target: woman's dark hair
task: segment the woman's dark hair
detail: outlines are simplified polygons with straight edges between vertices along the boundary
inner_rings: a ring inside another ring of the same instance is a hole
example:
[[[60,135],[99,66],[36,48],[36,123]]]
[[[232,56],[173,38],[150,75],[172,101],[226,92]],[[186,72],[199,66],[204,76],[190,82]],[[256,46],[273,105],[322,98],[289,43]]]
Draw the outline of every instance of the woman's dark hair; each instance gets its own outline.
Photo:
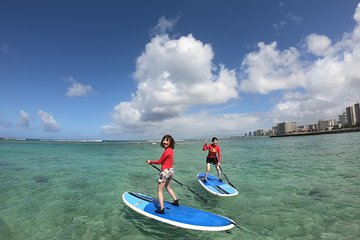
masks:
[[[217,137],[213,137],[212,140],[213,143],[215,140],[218,141]]]
[[[166,139],[168,139],[170,142],[170,146],[173,150],[175,147],[175,142],[172,136],[168,135],[166,135],[162,138],[161,142],[161,146],[164,148],[163,144],[163,140]]]

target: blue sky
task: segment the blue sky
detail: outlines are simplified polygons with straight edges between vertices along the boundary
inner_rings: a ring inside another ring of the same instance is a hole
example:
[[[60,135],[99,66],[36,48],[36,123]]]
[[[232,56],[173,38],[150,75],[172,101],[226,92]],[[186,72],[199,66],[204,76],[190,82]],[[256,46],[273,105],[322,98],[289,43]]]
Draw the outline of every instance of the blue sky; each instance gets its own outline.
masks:
[[[242,135],[246,132],[258,129],[269,129],[277,123],[285,121],[296,121],[298,125],[315,123],[320,119],[337,118],[348,106],[360,101],[360,1],[345,0],[263,1],[256,0],[242,1],[199,0],[189,1],[146,0],[102,1],[5,1],[1,2],[0,13],[0,137],[24,138],[79,139],[156,139],[165,134],[172,134],[176,139]]]

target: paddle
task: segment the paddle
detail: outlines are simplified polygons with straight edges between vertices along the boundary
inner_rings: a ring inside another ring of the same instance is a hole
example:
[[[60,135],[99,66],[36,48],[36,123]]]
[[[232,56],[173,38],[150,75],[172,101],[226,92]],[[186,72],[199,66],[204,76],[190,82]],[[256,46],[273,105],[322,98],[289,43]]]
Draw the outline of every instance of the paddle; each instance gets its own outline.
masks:
[[[174,181],[180,185],[187,188],[187,189],[196,195],[205,203],[208,201],[200,195],[198,193],[186,186],[180,182],[173,178]],[[160,171],[162,170],[152,164],[150,164],[150,165]]]
[[[236,188],[229,180],[223,171],[221,167],[222,166],[219,166],[222,173],[225,177],[229,184],[231,186],[236,189]]]

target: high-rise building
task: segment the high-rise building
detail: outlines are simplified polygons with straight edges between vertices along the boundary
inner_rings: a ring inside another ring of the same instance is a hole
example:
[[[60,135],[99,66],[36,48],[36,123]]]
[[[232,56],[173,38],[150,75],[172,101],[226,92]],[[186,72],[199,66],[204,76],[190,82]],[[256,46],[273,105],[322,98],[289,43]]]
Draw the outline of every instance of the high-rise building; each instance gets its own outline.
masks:
[[[355,103],[357,104],[354,104],[355,115],[356,119],[356,124],[359,124],[360,122],[360,103]]]
[[[339,123],[340,123],[342,127],[346,125],[347,123],[347,114],[345,113],[341,114],[343,115],[339,115]]]
[[[348,124],[352,126],[355,125],[356,121],[355,110],[353,106],[350,106],[346,108],[347,120]]]

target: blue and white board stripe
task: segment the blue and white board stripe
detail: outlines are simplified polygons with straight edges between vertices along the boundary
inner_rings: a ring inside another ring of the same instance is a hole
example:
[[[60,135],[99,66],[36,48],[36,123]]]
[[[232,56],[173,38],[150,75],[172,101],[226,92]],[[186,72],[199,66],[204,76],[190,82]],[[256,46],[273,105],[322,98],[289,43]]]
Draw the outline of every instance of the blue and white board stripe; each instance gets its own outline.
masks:
[[[184,205],[176,206],[171,205],[171,203],[164,201],[165,210],[165,214],[161,214],[155,213],[155,210],[159,208],[157,200],[153,198],[139,193],[129,192],[125,192],[122,196],[123,202],[133,210],[143,215],[156,220],[175,226],[188,229],[210,231],[222,231],[227,230],[232,228],[236,225],[234,221],[228,218],[212,213],[189,207]]]
[[[207,182],[205,184],[203,181],[205,174],[204,172],[200,172],[197,176],[198,182],[209,192],[218,196],[234,196],[238,195],[238,191],[234,188],[228,184],[224,182],[220,182],[218,178],[210,174],[208,174]]]

